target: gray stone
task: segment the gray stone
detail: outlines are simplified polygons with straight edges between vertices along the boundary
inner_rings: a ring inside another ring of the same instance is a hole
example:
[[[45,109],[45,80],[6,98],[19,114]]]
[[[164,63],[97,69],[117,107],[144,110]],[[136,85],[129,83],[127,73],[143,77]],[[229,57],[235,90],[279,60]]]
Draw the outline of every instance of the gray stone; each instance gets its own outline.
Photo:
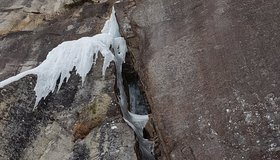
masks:
[[[95,66],[88,75],[82,87],[80,77],[73,73],[68,83],[63,84],[62,88],[58,93],[49,95],[46,99],[41,101],[37,109],[33,111],[35,95],[33,90],[36,82],[36,77],[31,75],[0,89],[0,159],[50,160],[100,159],[103,157],[106,159],[137,159],[134,149],[135,140],[133,132],[122,119],[119,108],[117,106],[114,92],[115,78],[113,65],[107,69],[105,80],[101,73],[103,59],[101,57]],[[0,11],[0,15],[5,17],[0,23],[0,81],[38,65],[44,60],[48,52],[59,44],[64,41],[76,39],[85,36],[91,36],[100,32],[111,9],[110,4],[107,3],[95,4],[88,3],[65,11],[62,4],[67,1],[38,1],[33,1],[1,1],[2,10]],[[41,22],[31,27],[24,26],[16,29],[10,27],[28,21],[39,21]],[[43,18],[39,15],[44,15]]]
[[[165,156],[168,159],[280,159],[279,148],[280,144],[279,139],[279,102],[280,56],[279,52],[280,4],[278,0],[266,1],[236,0],[232,1],[226,0],[211,0],[207,1],[197,0],[177,0],[173,1],[165,0],[144,0],[136,2],[136,9],[132,12],[131,21],[135,24],[133,29],[138,35],[139,46],[132,46],[136,69],[139,73],[152,109],[152,115],[156,124]],[[131,38],[128,43],[132,44],[138,38]]]

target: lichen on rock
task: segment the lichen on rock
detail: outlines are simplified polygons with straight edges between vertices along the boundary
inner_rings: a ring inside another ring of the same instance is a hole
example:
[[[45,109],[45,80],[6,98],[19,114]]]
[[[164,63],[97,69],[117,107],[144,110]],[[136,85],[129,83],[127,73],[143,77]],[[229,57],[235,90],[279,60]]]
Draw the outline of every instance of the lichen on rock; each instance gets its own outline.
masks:
[[[95,99],[85,106],[82,107],[84,108],[80,111],[78,120],[75,124],[74,129],[73,127],[74,140],[81,139],[82,139],[88,135],[91,131],[94,128],[99,125],[105,120],[107,113],[108,109],[111,104],[112,99],[111,98],[109,95],[105,93],[106,94],[99,95],[93,98]]]

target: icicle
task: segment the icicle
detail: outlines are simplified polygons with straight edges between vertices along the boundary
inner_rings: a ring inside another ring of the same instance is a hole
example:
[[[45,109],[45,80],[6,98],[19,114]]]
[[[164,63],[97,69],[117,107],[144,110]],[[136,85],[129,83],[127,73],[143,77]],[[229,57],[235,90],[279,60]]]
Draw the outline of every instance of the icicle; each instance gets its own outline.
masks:
[[[114,37],[114,38],[118,37],[122,37],[121,36],[119,32],[119,28],[116,18],[115,14],[115,10],[113,6],[112,11],[112,12],[109,20],[105,22],[105,24],[101,32],[102,33],[107,33]]]
[[[88,73],[96,62],[99,52],[104,58],[102,70],[102,75],[105,76],[106,69],[108,68],[111,62],[115,60],[115,57],[110,50],[110,46],[113,46],[115,41],[114,38],[121,36],[118,32],[119,28],[116,20],[114,8],[111,17],[105,24],[104,28],[102,29],[102,33],[96,35],[92,37],[84,37],[77,40],[63,42],[56,47],[50,51],[46,59],[37,67],[31,70],[24,72],[0,82],[0,86],[1,88],[13,82],[18,80],[27,75],[33,74],[37,76],[37,81],[36,85],[34,89],[36,95],[36,99],[34,107],[36,107],[41,99],[46,97],[50,92],[54,92],[56,88],[56,84],[58,79],[60,78],[58,85],[57,92],[60,89],[64,80],[68,81],[70,77],[70,73],[75,66],[76,73],[80,75],[82,80],[82,84],[83,84]]]
[[[110,19],[106,21],[101,33],[91,37],[84,37],[77,40],[63,42],[50,51],[46,59],[40,65],[35,68],[19,74],[0,82],[0,88],[1,88],[24,77],[24,76],[32,74],[37,75],[37,82],[34,89],[36,96],[34,108],[36,107],[41,99],[46,97],[50,92],[54,92],[56,88],[58,79],[59,79],[57,91],[60,89],[64,80],[68,81],[70,77],[70,72],[76,67],[76,73],[80,75],[82,79],[82,84],[83,84],[88,73],[93,65],[95,65],[98,57],[98,53],[101,53],[104,59],[102,70],[102,75],[105,76],[106,69],[110,66],[110,62],[114,61],[115,63],[117,74],[117,86],[120,92],[119,98],[119,104],[123,114],[123,118],[134,131],[140,144],[140,148],[146,158],[150,159],[154,159],[151,150],[153,143],[144,138],[143,137],[143,130],[148,120],[148,115],[138,115],[128,111],[128,107],[127,98],[124,91],[122,75],[122,64],[124,63],[127,50],[125,39],[119,34],[119,27],[116,19],[114,7],[113,7]],[[114,49],[114,54],[111,52],[110,47]]]

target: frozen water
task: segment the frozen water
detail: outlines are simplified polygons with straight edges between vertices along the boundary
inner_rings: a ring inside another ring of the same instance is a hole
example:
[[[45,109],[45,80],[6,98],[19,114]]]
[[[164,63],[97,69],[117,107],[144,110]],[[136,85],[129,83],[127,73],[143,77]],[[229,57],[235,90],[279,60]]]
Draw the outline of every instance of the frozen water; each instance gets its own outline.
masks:
[[[117,74],[117,86],[120,92],[118,99],[124,119],[136,134],[139,144],[141,150],[145,159],[154,159],[152,154],[153,143],[143,137],[143,130],[149,118],[148,115],[139,115],[129,112],[127,98],[124,89],[122,75],[122,64],[124,63],[127,50],[126,42],[119,32],[119,27],[115,15],[115,11],[113,7],[111,16],[109,20],[107,20],[100,34],[98,34],[92,37],[84,37],[77,40],[63,42],[50,51],[46,59],[40,65],[33,69],[24,72],[0,82],[0,88],[4,87],[4,86],[16,81],[27,75],[33,74],[37,76],[37,82],[35,88],[36,95],[35,108],[41,99],[46,97],[50,92],[54,92],[56,88],[58,79],[59,79],[57,91],[59,90],[64,80],[67,82],[70,77],[70,73],[75,67],[76,73],[80,75],[82,79],[83,84],[88,73],[95,64],[100,52],[104,59],[102,70],[102,75],[105,76],[106,69],[113,60],[115,63]],[[114,125],[111,129],[117,129]],[[111,51],[111,48],[114,52],[114,55]]]
[[[76,73],[80,75],[82,79],[82,83],[84,83],[86,76],[96,62],[99,52],[104,58],[102,71],[102,75],[105,76],[106,69],[115,58],[113,54],[110,50],[111,46],[117,49],[121,52],[126,52],[126,47],[120,46],[125,44],[125,40],[120,36],[118,24],[116,20],[114,8],[113,10],[110,19],[106,21],[104,28],[102,29],[102,33],[96,35],[92,37],[84,37],[77,40],[63,42],[56,47],[50,51],[46,59],[38,67],[24,72],[0,82],[0,88],[13,82],[18,80],[27,75],[32,74],[37,75],[37,81],[36,85],[34,89],[36,95],[36,99],[34,107],[36,107],[41,99],[46,97],[50,92],[55,92],[57,81],[60,77],[57,90],[58,92],[64,80],[68,81],[70,77],[70,73],[75,67]],[[125,53],[120,53],[124,56],[125,56]]]

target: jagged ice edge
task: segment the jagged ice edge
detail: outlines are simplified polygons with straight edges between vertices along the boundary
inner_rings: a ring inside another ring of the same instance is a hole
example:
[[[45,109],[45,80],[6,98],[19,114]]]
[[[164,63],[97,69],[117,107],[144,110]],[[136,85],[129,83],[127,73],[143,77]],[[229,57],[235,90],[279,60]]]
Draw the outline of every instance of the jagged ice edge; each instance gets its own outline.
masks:
[[[141,151],[148,153],[147,147],[152,147],[152,143],[143,137],[143,130],[149,118],[148,115],[139,115],[132,113],[128,110],[127,98],[124,92],[123,81],[121,74],[122,70],[122,64],[124,63],[127,50],[126,42],[119,32],[119,27],[116,19],[114,7],[113,7],[110,19],[106,21],[101,33],[93,36],[94,37],[83,37],[77,40],[67,41],[60,44],[49,52],[46,59],[37,67],[27,71],[20,73],[17,75],[0,82],[0,88],[1,88],[22,78],[28,75],[37,75],[37,82],[34,89],[36,96],[36,100],[34,106],[35,109],[41,99],[46,97],[50,92],[54,92],[56,88],[58,79],[59,79],[57,91],[59,91],[64,80],[68,81],[71,75],[70,72],[75,68],[77,74],[81,76],[83,84],[88,73],[93,65],[95,65],[98,57],[98,53],[100,52],[104,58],[102,70],[102,75],[105,76],[106,69],[110,64],[110,62],[115,61],[117,70],[118,89],[120,90],[119,103],[120,104],[124,119],[135,132],[141,145]],[[113,48],[114,54],[110,51],[111,46]]]
[[[126,45],[124,38],[120,36],[118,23],[115,16],[115,12],[113,7],[111,16],[109,20],[107,20],[100,34],[98,34],[92,37],[84,37],[77,40],[67,41],[60,44],[49,52],[46,59],[37,67],[27,71],[20,73],[17,75],[0,82],[0,89],[7,85],[20,79],[28,75],[37,75],[37,81],[36,85],[34,89],[36,96],[36,100],[34,105],[34,109],[36,107],[41,99],[46,97],[50,92],[54,92],[56,88],[57,80],[60,78],[57,90],[58,92],[64,80],[67,82],[70,77],[70,72],[75,67],[77,74],[81,76],[82,80],[82,84],[84,83],[86,76],[91,69],[92,65],[95,65],[98,57],[98,53],[100,52],[104,58],[102,70],[102,75],[105,76],[105,72],[110,63],[115,60],[115,56],[113,54],[110,50],[110,47],[118,48],[124,61],[125,54],[127,50]]]

